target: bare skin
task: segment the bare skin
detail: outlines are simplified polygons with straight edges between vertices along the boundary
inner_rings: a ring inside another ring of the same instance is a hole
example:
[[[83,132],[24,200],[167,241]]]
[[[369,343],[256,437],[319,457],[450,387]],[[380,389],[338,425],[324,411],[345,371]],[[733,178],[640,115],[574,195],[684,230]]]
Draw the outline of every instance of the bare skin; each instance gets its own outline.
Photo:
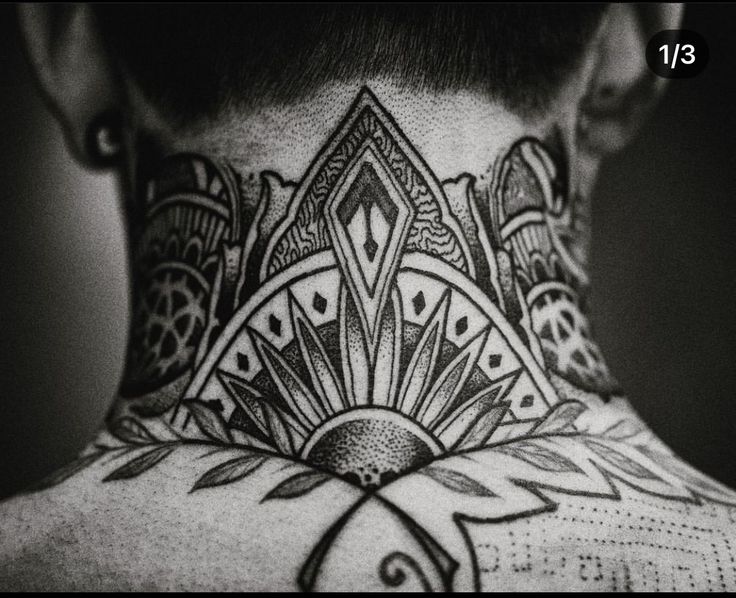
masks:
[[[651,590],[736,588],[733,546],[736,494],[681,462],[640,420],[605,363],[591,334],[588,305],[589,194],[599,159],[583,141],[579,108],[594,71],[588,59],[562,89],[546,115],[527,120],[474,93],[424,94],[384,79],[331,86],[304,102],[245,113],[234,108],[213,121],[178,129],[131,89],[138,138],[129,196],[134,313],[125,375],[104,427],[77,460],[31,490],[0,505],[0,585],[7,589],[162,590]]]

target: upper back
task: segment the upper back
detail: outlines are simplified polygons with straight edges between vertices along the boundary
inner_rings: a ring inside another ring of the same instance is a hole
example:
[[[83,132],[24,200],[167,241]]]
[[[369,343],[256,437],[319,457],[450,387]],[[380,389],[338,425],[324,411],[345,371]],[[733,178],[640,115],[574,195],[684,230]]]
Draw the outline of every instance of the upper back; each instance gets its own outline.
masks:
[[[285,459],[230,449],[215,451],[194,446],[179,446],[153,469],[120,483],[132,459],[101,459],[53,488],[17,497],[1,505],[0,582],[4,589],[87,590],[351,590],[377,589],[532,590],[735,590],[736,496],[666,453],[601,436],[551,435],[439,460],[376,491],[367,492],[332,475]]]

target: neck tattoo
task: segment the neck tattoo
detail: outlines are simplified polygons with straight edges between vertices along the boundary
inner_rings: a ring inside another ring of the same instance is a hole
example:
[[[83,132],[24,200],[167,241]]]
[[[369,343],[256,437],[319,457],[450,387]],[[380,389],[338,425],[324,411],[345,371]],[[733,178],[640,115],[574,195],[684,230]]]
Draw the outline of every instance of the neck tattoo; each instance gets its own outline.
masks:
[[[136,314],[122,396],[132,398],[131,412],[163,416],[182,435],[197,431],[205,412],[228,439],[298,457],[366,486],[378,486],[449,451],[465,450],[524,436],[541,424],[561,400],[556,386],[569,385],[607,397],[617,389],[590,338],[580,299],[587,282],[564,171],[539,139],[519,139],[481,181],[465,173],[441,183],[369,90],[363,91],[299,183],[286,182],[275,172],[245,180],[230,167],[193,154],[168,157],[145,191],[145,223],[136,243]]]
[[[193,490],[239,482],[275,457],[302,464],[303,469],[276,486],[264,499],[301,497],[324,483],[343,480],[369,495],[380,493],[418,473],[457,495],[497,497],[499,490],[469,473],[466,456],[492,455],[498,462],[522,463],[527,470],[526,493],[546,476],[569,477],[557,490],[615,496],[609,478],[591,473],[591,461],[662,495],[676,496],[661,471],[685,471],[668,452],[651,450],[651,434],[633,415],[593,342],[585,314],[587,215],[583,200],[570,194],[564,157],[536,138],[520,138],[480,177],[460,172],[455,179],[440,181],[371,92],[364,88],[299,181],[284,181],[276,171],[244,176],[224,162],[189,153],[167,157],[142,191],[142,220],[133,231],[134,311],[130,347],[121,391],[99,442],[70,467],[45,482],[53,485],[111,453],[130,452],[132,458],[107,475],[106,481],[134,478],[153,468],[184,444],[228,452],[229,458],[199,476]],[[688,471],[689,481],[701,494],[723,492]],[[313,562],[303,570],[302,588],[313,588],[316,574]],[[453,566],[439,576],[449,585]]]

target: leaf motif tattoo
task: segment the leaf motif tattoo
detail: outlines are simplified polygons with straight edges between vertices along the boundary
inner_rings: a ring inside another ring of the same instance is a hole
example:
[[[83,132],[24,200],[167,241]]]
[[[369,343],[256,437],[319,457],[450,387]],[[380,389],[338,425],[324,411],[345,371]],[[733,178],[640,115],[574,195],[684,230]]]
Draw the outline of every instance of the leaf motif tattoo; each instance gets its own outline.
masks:
[[[427,476],[450,490],[463,494],[479,497],[494,497],[498,495],[477,481],[458,471],[436,466],[427,466],[418,472],[423,475]]]
[[[554,408],[549,414],[534,430],[534,434],[551,434],[574,430],[573,426],[578,417],[588,408],[585,405],[578,401],[569,400],[561,403]]]
[[[214,440],[224,443],[232,443],[232,437],[225,422],[220,414],[211,407],[202,401],[195,399],[191,399],[184,402],[200,428],[205,435]]]
[[[658,480],[659,477],[651,471],[611,447],[590,438],[583,438],[584,444],[605,461],[628,474],[643,479]]]
[[[110,432],[121,441],[132,444],[148,444],[157,442],[157,440],[142,423],[130,417],[124,417],[113,422],[109,427]]]
[[[152,449],[133,459],[115,470],[104,478],[104,482],[119,480],[125,480],[137,477],[155,466],[168,456],[175,450],[175,446],[166,445],[162,445]]]
[[[568,458],[531,440],[519,441],[509,445],[497,447],[495,450],[499,452],[516,458],[524,461],[542,470],[551,472],[564,473],[583,473],[582,469]]]
[[[264,497],[261,502],[277,499],[290,499],[300,497],[306,495],[332,478],[332,475],[321,471],[305,471],[294,475],[281,482]]]
[[[268,457],[254,454],[234,458],[223,463],[209,470],[197,480],[191,491],[234,483],[247,477],[265,463]]]

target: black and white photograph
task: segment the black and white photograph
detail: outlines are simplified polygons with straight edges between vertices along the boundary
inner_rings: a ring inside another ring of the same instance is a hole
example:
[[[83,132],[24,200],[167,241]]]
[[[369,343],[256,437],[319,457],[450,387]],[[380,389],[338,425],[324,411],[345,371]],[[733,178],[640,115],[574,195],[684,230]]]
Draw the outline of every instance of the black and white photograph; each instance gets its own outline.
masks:
[[[736,592],[736,108],[736,3],[0,3],[0,590],[11,592],[583,592]]]

